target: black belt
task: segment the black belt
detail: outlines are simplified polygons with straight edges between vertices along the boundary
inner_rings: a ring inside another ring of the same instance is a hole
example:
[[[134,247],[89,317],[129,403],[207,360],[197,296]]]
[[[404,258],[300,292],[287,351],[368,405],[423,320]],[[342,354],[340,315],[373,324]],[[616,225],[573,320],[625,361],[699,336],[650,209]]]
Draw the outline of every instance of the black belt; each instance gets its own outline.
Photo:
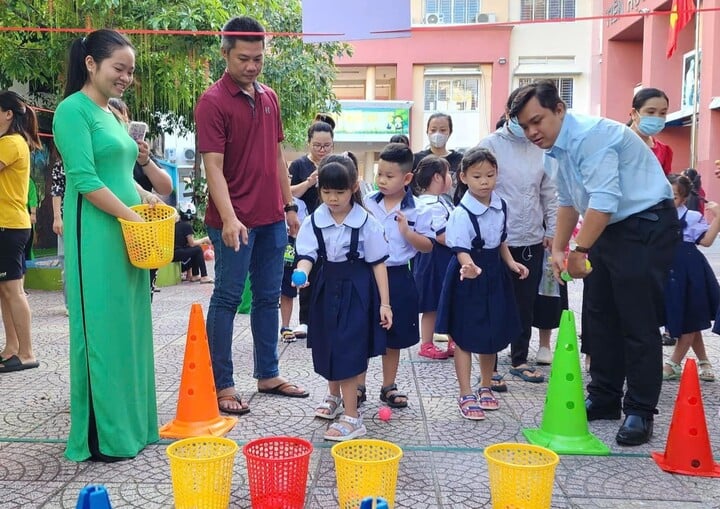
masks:
[[[662,211],[660,210],[675,209],[675,204],[673,199],[664,199],[653,206],[638,213],[629,216],[629,218],[635,217],[651,221],[659,221],[659,216],[655,212]]]
[[[664,199],[655,205],[645,210],[645,212],[655,211],[660,210],[672,208],[675,208],[675,204],[673,199]]]

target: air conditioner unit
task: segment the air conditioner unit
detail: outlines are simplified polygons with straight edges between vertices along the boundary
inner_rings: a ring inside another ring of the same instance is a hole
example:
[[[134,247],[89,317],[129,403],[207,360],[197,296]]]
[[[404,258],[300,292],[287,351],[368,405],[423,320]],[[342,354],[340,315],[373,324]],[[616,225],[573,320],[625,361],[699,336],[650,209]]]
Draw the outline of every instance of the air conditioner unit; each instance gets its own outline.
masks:
[[[443,15],[438,13],[429,13],[425,15],[424,19],[424,23],[427,24],[434,24],[443,23]]]
[[[183,153],[184,157],[186,161],[194,161],[196,156],[194,148],[186,148]]]
[[[476,15],[475,22],[478,23],[492,23],[496,22],[496,14],[494,13],[480,13]]]

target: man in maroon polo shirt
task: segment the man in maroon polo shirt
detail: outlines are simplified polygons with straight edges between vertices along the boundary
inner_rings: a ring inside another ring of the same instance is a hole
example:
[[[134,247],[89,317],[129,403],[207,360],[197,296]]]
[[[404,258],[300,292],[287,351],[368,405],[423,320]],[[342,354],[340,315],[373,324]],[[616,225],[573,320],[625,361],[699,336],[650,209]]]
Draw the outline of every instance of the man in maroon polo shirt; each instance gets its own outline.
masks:
[[[232,346],[233,323],[248,271],[253,292],[251,325],[254,347],[254,376],[258,381],[258,392],[294,397],[308,397],[308,392],[280,376],[277,351],[278,307],[283,269],[283,257],[288,234],[296,236],[299,224],[290,190],[287,171],[280,144],[284,138],[278,98],[273,90],[257,81],[263,65],[265,30],[257,21],[248,17],[235,17],[223,27],[223,32],[238,32],[244,35],[223,34],[222,55],[226,62],[225,74],[200,97],[195,112],[199,148],[205,168],[210,196],[205,220],[209,236],[215,247],[215,283],[207,318],[207,329],[212,363],[220,410],[228,413],[243,414],[250,410],[235,389],[233,377]]]

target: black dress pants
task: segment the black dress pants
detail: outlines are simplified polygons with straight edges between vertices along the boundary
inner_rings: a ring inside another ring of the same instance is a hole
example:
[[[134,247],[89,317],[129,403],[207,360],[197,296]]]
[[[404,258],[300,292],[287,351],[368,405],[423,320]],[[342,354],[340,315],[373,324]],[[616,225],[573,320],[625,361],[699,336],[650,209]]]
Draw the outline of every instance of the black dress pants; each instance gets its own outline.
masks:
[[[587,301],[584,306],[583,339],[587,337],[591,358],[591,381],[588,386],[589,398],[600,407],[619,407],[621,402],[625,415],[636,415],[648,418],[655,414],[662,383],[662,346],[659,335],[659,328],[664,322],[664,300],[663,291],[676,245],[680,240],[681,232],[676,210],[670,200],[607,227],[590,250],[593,267],[592,277],[585,281]],[[626,381],[628,386],[623,398],[623,386]]]

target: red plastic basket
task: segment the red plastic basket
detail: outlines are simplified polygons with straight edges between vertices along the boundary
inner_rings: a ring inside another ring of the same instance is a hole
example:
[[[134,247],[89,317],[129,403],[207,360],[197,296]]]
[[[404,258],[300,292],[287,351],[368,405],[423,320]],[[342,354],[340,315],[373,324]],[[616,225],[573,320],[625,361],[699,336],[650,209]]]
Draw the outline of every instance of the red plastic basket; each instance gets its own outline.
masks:
[[[300,438],[279,436],[275,437],[262,438],[250,441],[243,448],[243,453],[246,458],[247,464],[249,490],[253,509],[300,509],[304,507],[310,455],[314,449],[311,443]]]

